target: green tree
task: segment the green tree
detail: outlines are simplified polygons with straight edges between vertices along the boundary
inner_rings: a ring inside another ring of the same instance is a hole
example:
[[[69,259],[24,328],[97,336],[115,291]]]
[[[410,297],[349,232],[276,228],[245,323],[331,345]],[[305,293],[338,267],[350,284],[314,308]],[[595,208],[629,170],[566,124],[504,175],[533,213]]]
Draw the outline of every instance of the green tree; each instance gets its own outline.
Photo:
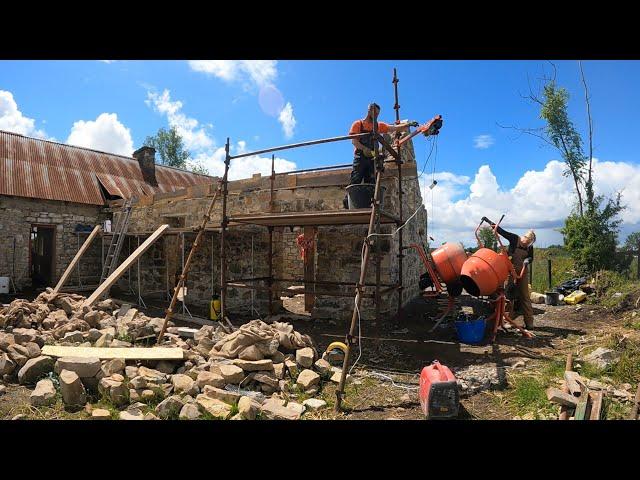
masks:
[[[479,237],[483,245],[487,248],[497,251],[497,240],[493,232],[492,228],[486,226],[481,228],[478,232]]]
[[[172,127],[168,131],[161,127],[154,136],[148,136],[145,141],[145,145],[153,147],[159,155],[160,159],[160,164],[182,169],[187,169],[187,160],[191,159],[189,151],[185,149],[183,139],[177,132],[176,127]]]
[[[593,208],[589,208],[582,216],[575,212],[569,215],[565,221],[565,225],[561,230],[563,235],[566,248],[574,260],[577,269],[583,273],[591,273],[601,269],[617,269],[622,266],[619,257],[616,253],[617,239],[621,221],[617,215],[625,208],[621,203],[620,193],[613,199],[608,199],[605,204],[603,196],[596,196],[593,201]]]
[[[640,245],[640,232],[634,232],[630,234],[629,234],[625,242],[624,247],[625,250],[637,250],[639,245]]]
[[[625,207],[621,202],[620,192],[613,198],[606,199],[602,196],[595,196],[593,178],[593,125],[587,84],[581,62],[579,62],[580,74],[584,88],[589,130],[588,134],[589,156],[584,155],[582,137],[575,127],[568,114],[569,93],[566,89],[558,86],[555,81],[555,65],[553,78],[544,77],[541,95],[535,94],[531,89],[527,98],[540,106],[540,118],[546,122],[543,127],[526,129],[514,127],[518,131],[538,137],[558,150],[567,166],[564,175],[572,177],[577,200],[575,209],[567,218],[562,232],[566,248],[575,262],[577,268],[584,273],[590,273],[603,268],[615,268],[621,264],[616,253],[617,238],[620,222],[618,215]]]
[[[577,204],[581,216],[584,212],[581,188],[584,182],[584,171],[586,164],[586,158],[582,150],[582,140],[569,117],[567,111],[569,95],[566,89],[556,86],[555,80],[550,80],[543,88],[540,117],[546,121],[545,131],[550,143],[559,151],[566,165],[564,176],[571,176],[575,186],[575,192],[578,200]]]

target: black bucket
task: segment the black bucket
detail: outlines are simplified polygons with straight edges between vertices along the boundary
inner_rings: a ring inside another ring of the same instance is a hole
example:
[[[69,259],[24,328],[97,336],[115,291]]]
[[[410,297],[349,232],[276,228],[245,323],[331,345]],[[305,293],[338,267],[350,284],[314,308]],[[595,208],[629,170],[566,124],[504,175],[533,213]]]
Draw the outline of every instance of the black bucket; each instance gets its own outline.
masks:
[[[354,209],[371,208],[375,189],[375,184],[351,184],[346,187],[348,200],[348,209]],[[381,185],[379,194],[380,198],[380,207],[383,207],[384,194],[386,187]]]
[[[557,306],[559,301],[559,292],[555,291],[546,291],[545,294],[545,303],[546,305]]]

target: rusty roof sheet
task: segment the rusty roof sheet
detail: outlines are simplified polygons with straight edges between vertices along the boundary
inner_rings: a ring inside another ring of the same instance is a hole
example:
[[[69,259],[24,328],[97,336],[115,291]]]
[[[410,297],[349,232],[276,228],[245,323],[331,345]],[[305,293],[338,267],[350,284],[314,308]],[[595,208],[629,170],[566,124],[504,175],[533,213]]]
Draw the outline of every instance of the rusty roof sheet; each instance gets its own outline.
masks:
[[[100,183],[111,195],[128,198],[157,193],[174,191],[198,184],[213,183],[215,178],[164,166],[156,165],[155,169],[157,185],[151,185],[144,180],[138,161],[132,157],[127,157],[59,143],[38,139],[0,130],[0,194],[99,205],[106,203],[101,190]]]

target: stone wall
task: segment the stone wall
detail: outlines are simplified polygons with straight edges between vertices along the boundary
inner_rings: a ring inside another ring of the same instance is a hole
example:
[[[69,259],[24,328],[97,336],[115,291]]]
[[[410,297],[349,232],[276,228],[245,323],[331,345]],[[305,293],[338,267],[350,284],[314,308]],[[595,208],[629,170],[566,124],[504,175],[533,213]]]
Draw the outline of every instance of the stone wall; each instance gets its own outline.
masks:
[[[345,187],[349,182],[350,169],[276,176],[274,185],[273,212],[342,211]],[[191,187],[180,191],[141,198],[134,206],[128,231],[149,234],[164,222],[189,229],[199,224],[217,187],[216,183]],[[348,282],[354,286],[359,277],[361,253],[367,225],[348,226],[319,226],[316,253],[316,281]],[[228,279],[268,276],[268,228],[256,226],[231,226],[227,235]],[[212,289],[219,289],[220,267],[219,231],[208,232],[189,280],[189,302],[195,305],[208,305]],[[252,178],[229,182],[228,216],[269,212],[271,183],[269,178],[256,174]],[[303,230],[299,228],[293,231],[288,226],[274,228],[273,247],[273,275],[278,278],[301,278],[304,274],[296,239]],[[347,293],[346,297],[317,296],[312,315],[316,317],[350,318],[353,310],[353,286],[323,288],[323,291]],[[411,142],[402,154],[409,160],[403,166],[403,197],[402,213],[405,221],[422,203]],[[382,284],[395,285],[398,280],[398,236],[383,236],[377,240],[382,251],[380,278]],[[419,294],[418,281],[423,268],[416,251],[407,249],[404,253],[402,303],[406,303]],[[388,163],[381,182],[386,188],[383,210],[397,216],[399,212],[397,166]],[[157,257],[174,264],[168,271],[170,287],[179,268],[180,248],[177,234],[169,234],[155,247],[162,250]],[[404,245],[425,242],[426,211],[422,208],[403,230]],[[251,290],[229,287],[227,304],[230,313],[246,313],[251,303]],[[382,297],[380,309],[385,318],[394,315],[398,306],[398,294],[396,290]],[[268,297],[264,289],[253,293],[254,305],[264,316]],[[220,226],[223,202],[219,198],[209,224],[212,229]],[[366,299],[361,310],[363,319],[375,318],[375,309],[372,299]],[[145,273],[143,277],[143,290],[159,288],[159,278]],[[375,264],[371,261],[366,282],[375,283]],[[390,234],[395,231],[395,226],[385,224],[380,232]],[[185,246],[185,256],[189,250],[193,235],[189,234]],[[213,264],[211,268],[211,242],[213,237]],[[253,237],[253,256],[250,248]]]
[[[30,247],[30,232],[32,224],[55,225],[55,250],[53,284],[55,285],[79,248],[87,238],[88,233],[76,234],[75,229],[77,224],[94,226],[102,223],[108,217],[100,206],[18,197],[0,196],[0,276],[12,276],[12,266],[15,257],[15,275],[13,279],[18,290],[31,287],[31,281],[29,269]],[[99,237],[94,240],[80,262],[80,274],[83,284],[96,284],[99,279],[101,271],[101,241]],[[68,284],[78,284],[78,276],[76,272],[68,279]],[[15,256],[13,248],[15,238]]]

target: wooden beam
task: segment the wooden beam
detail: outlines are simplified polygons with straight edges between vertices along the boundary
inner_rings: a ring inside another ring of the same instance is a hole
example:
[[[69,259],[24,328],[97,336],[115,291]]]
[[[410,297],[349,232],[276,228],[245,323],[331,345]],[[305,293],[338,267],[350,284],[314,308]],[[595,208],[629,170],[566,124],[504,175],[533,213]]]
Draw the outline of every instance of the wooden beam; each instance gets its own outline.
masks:
[[[578,403],[578,399],[571,394],[565,393],[560,390],[552,387],[547,389],[546,393],[549,401],[552,402],[569,407],[576,407]]]
[[[102,283],[84,303],[83,306],[90,306],[98,300],[102,295],[108,291],[111,287],[154,242],[169,228],[168,224],[162,225],[148,238]]]
[[[571,351],[567,356],[565,367],[565,371],[572,371],[573,365],[573,357]],[[559,420],[567,420],[569,416],[568,410],[566,406],[561,406],[560,409]],[[566,381],[564,382],[563,391],[565,393],[569,393],[569,389],[568,389]]]
[[[126,360],[183,360],[183,351],[181,348],[153,347],[149,348],[139,347],[80,347],[45,345],[42,350],[42,354],[54,357],[74,357],[108,359],[113,359],[118,358]]]
[[[307,281],[312,282],[315,280],[315,259],[316,235],[317,227],[304,226],[304,236],[305,240],[311,239],[313,240],[309,249],[305,252],[304,265],[304,279],[305,281],[304,290],[309,292],[304,294],[305,306],[305,311],[310,312],[313,308],[315,304],[315,295],[312,290],[314,290],[314,286],[306,283]]]
[[[70,263],[57,284],[54,289],[52,293],[58,293],[60,289],[65,283],[78,262],[94,239],[101,230],[101,225],[96,225],[91,233],[87,238]]]
[[[582,400],[577,404],[574,415],[574,420],[585,420],[589,398],[588,394],[584,396],[584,400]]]
[[[640,384],[639,382],[637,389],[635,397],[634,402],[630,416],[630,419],[635,420],[639,419],[638,418],[638,412],[640,405]],[[638,260],[639,266],[638,268],[640,269],[640,255]]]
[[[577,397],[581,396],[582,392],[582,389],[585,385],[580,376],[577,372],[571,371],[564,371],[564,377],[569,393]]]
[[[589,420],[601,420],[601,415],[603,402],[604,392],[602,391],[595,392],[590,392],[589,395],[591,399],[592,406],[590,415]]]

